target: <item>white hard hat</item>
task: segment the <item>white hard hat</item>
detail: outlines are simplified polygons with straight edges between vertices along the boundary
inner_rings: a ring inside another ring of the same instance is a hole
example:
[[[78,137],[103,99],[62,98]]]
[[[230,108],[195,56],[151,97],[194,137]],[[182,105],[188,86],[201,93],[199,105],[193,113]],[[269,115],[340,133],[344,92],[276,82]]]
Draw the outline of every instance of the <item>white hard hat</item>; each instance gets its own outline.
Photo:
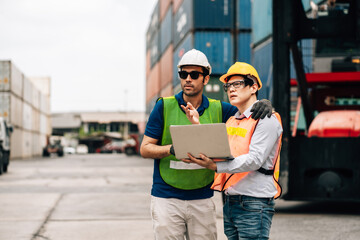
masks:
[[[206,68],[209,72],[209,76],[211,73],[211,67],[205,54],[198,50],[194,49],[191,50],[185,53],[179,62],[177,66],[178,68],[182,68],[180,67],[188,65],[196,66],[200,66]]]

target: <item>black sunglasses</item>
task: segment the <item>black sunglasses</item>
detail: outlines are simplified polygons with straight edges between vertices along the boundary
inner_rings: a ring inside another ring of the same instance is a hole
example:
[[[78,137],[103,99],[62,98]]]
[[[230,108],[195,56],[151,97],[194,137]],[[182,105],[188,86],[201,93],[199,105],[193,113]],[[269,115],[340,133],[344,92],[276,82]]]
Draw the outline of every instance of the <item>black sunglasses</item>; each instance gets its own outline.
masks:
[[[186,79],[190,73],[190,77],[194,80],[198,79],[200,74],[205,76],[205,74],[201,72],[195,71],[188,72],[186,71],[179,71],[178,73],[180,78],[182,79]]]

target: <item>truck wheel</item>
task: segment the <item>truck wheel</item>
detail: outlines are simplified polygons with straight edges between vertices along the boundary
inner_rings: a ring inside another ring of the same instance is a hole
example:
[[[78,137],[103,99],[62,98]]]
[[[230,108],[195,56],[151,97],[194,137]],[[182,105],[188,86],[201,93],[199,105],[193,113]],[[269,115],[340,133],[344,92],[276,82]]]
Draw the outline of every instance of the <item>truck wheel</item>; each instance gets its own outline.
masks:
[[[2,147],[0,150],[0,176],[3,172],[5,160],[4,159],[4,154],[2,150]]]
[[[3,166],[3,171],[5,174],[8,170],[9,160],[9,153],[7,152],[8,153],[4,153],[3,161],[4,159]]]
[[[49,152],[45,149],[44,148],[42,156],[45,157],[49,157],[50,156]]]
[[[65,154],[64,153],[63,151],[59,151],[58,154],[59,157],[61,157]]]
[[[132,148],[126,148],[125,151],[126,155],[131,155],[135,154],[135,150]]]

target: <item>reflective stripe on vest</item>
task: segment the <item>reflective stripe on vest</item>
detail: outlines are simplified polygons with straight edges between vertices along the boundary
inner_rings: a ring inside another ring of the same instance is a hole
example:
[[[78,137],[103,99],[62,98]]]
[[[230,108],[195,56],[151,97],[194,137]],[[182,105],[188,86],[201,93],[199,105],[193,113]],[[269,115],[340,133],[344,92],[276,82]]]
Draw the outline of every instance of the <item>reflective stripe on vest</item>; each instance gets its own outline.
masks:
[[[210,185],[214,178],[214,171],[200,167],[195,164],[186,164],[176,158],[172,155],[161,159],[159,167],[161,178],[168,184],[179,189],[188,190],[198,189]],[[164,108],[164,127],[162,136],[161,145],[165,145],[172,144],[172,141],[169,129],[170,125],[190,125],[191,123],[187,118],[185,114],[180,107],[176,98],[173,96],[169,97],[163,98]],[[222,122],[222,106],[220,101],[211,99],[209,99],[209,106],[200,117],[200,123],[204,124],[207,123],[218,123]]]
[[[238,121],[235,117],[231,117],[226,123],[229,141],[231,152],[233,156],[239,156],[248,153],[251,140],[251,138],[257,125],[258,121],[251,118],[245,118]],[[241,173],[230,174],[228,173],[215,173],[215,177],[214,182],[211,188],[218,191],[222,191],[242,180],[249,172],[243,172]],[[281,195],[281,187],[278,182],[279,174],[280,156],[281,140],[282,136],[281,134],[279,141],[278,147],[275,155],[274,170],[273,176],[275,185],[277,189],[277,193],[274,197],[277,198]],[[281,119],[279,113],[273,113],[281,124]]]

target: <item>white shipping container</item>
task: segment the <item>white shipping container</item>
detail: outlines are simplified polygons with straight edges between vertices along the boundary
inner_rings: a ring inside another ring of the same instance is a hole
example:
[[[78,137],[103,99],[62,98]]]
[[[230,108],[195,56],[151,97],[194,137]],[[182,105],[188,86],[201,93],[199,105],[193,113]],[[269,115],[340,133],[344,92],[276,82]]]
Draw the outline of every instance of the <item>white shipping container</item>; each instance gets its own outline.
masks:
[[[23,88],[23,75],[11,61],[0,61],[0,91],[5,91],[12,92],[18,96],[20,97],[22,96]]]
[[[50,96],[44,95],[45,94],[40,94],[40,111],[45,114],[48,115],[50,114]]]
[[[32,118],[33,120],[32,113],[32,108],[28,103],[24,102],[23,103],[23,116],[22,121],[23,119],[23,129],[26,130],[32,130]]]
[[[23,154],[22,152],[23,144],[23,130],[19,128],[14,128],[10,138],[11,144],[11,150],[10,157],[11,159],[18,158],[22,158]]]
[[[27,158],[32,157],[32,133],[24,130],[23,132],[22,147],[22,158]]]
[[[47,136],[51,135],[52,132],[51,119],[49,115],[47,115],[40,113],[40,133],[42,134],[49,135]]]
[[[37,110],[41,109],[40,108],[40,91],[34,86],[33,85],[32,94],[32,106]]]
[[[31,141],[32,147],[32,156],[40,156],[42,154],[42,150],[41,143],[40,134],[38,133],[32,133],[32,143]]]
[[[47,144],[47,135],[40,133],[40,139],[41,153],[42,155],[42,150]]]
[[[24,102],[27,102],[28,104],[32,104],[33,98],[32,100],[33,96],[32,98],[33,90],[33,85],[31,81],[26,77],[24,77],[23,86],[23,95],[22,95]]]
[[[32,108],[32,130],[37,133],[40,133],[40,112],[34,108]]]
[[[51,96],[50,95],[51,77],[29,77],[30,80],[37,89],[40,90],[41,93],[47,96]]]
[[[22,127],[23,115],[23,111],[22,101],[16,96],[13,93],[9,92],[0,92],[0,116],[5,118],[7,122],[11,124],[15,127]]]

